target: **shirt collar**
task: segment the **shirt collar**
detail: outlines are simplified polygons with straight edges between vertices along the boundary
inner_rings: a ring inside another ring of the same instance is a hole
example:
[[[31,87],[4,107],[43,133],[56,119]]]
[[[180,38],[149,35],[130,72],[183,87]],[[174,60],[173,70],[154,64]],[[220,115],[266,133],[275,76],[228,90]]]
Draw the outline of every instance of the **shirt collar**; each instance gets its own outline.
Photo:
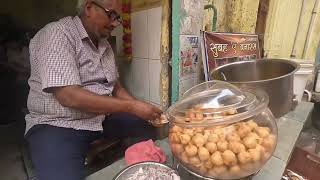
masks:
[[[80,18],[77,16],[75,16],[74,19],[73,19],[79,33],[81,39],[84,39],[89,37],[88,34],[83,25]]]
[[[80,37],[82,40],[86,38],[90,39],[88,34],[84,27],[80,18],[78,17],[80,16],[75,16],[74,19],[73,19],[79,33]],[[101,53],[103,53],[107,48],[111,48],[111,46],[108,41],[107,38],[104,38],[100,40],[98,46],[99,46],[98,49],[100,52]]]

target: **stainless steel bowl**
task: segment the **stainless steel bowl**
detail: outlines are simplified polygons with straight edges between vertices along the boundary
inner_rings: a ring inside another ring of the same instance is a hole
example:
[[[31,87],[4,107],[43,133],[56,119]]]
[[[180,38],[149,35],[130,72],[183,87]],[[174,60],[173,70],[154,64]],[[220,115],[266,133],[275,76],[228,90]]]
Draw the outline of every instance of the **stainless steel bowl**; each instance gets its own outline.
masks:
[[[241,88],[259,88],[265,91],[269,96],[269,107],[272,112],[277,119],[282,116],[291,110],[294,106],[293,100],[294,98],[293,87],[293,82],[294,74],[299,68],[299,64],[293,61],[282,59],[261,59],[263,60],[251,61],[243,61],[232,63],[219,67],[211,72],[210,73],[212,79],[217,80],[221,80],[226,81]]]
[[[142,170],[143,171],[144,171],[146,175],[148,171],[151,170],[157,170],[156,173],[157,175],[161,175],[162,172],[164,178],[165,177],[165,175],[172,178],[166,178],[168,179],[162,178],[160,179],[165,180],[180,180],[180,178],[178,174],[175,170],[168,166],[160,163],[154,162],[143,162],[141,163],[134,164],[132,165],[127,167],[120,172],[118,173],[116,177],[114,177],[114,180],[141,180],[135,177],[134,176],[140,173],[137,173]],[[148,176],[145,180],[153,180],[152,177]]]

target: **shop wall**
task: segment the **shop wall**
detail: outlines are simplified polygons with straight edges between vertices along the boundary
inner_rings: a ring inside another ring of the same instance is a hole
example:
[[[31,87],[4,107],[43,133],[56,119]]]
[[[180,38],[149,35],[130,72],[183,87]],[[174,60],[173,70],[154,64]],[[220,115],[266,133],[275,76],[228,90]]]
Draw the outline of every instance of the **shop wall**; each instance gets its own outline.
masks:
[[[179,26],[180,32],[178,44],[173,44],[173,46],[178,46],[179,48],[178,67],[173,67],[174,71],[178,71],[179,80],[178,81],[178,92],[173,96],[173,101],[175,101],[183,95],[187,90],[195,85],[200,83],[202,75],[201,71],[202,71],[200,51],[200,30],[202,30],[203,14],[203,0],[180,0],[180,28]],[[197,47],[193,47],[192,43],[195,39],[194,45],[197,45]],[[191,57],[198,56],[195,58]]]
[[[236,0],[238,1],[230,0],[221,0],[217,1],[213,0],[204,0],[204,14],[203,29],[207,31],[228,32],[254,33],[255,31],[259,2],[259,0]],[[205,8],[210,6],[214,8]]]
[[[117,36],[118,52],[120,53],[118,58],[121,80],[130,93],[137,98],[158,106],[160,105],[160,73],[161,69],[160,56],[160,47],[161,25],[161,19],[162,9],[159,3],[157,7],[147,8],[150,6],[137,9],[134,10],[131,16],[132,40],[133,59],[129,63],[121,54],[121,30],[118,30]]]
[[[190,61],[184,55],[191,49],[187,42],[190,37],[200,37],[200,30],[223,32],[255,33],[259,1],[255,0],[241,0],[237,1],[231,0],[221,0],[217,1],[211,0],[180,0],[180,6],[179,17],[180,24],[179,31],[180,29],[179,50],[172,49],[174,52],[179,51],[179,57],[173,57],[174,59],[178,58],[178,63],[174,63],[173,68],[173,92],[172,90],[173,98],[173,102],[177,100],[186,90],[203,81],[203,75],[202,58],[201,53],[198,53],[198,59],[196,62],[192,61],[193,66],[186,66],[186,61]],[[175,80],[175,76],[179,76],[178,80]],[[177,21],[174,16],[172,21]],[[172,46],[177,46],[174,42]]]
[[[265,37],[265,56],[272,58],[289,58],[313,60],[315,59],[316,51],[320,38],[320,0],[284,0],[280,1],[276,0],[270,0],[270,6],[267,19],[267,25]]]
[[[320,17],[319,13],[320,9],[320,0],[241,0],[237,1],[231,0],[223,0],[219,1],[211,0],[205,0],[203,5],[211,5],[215,8],[216,13],[211,9],[204,10],[204,20],[203,29],[208,31],[227,32],[256,33],[260,35],[262,45],[264,48],[264,56],[270,58],[288,58],[314,60],[315,58],[316,51],[320,38]],[[264,19],[258,19],[257,16],[259,4],[266,12],[259,12],[265,14],[258,17]],[[256,24],[259,24],[266,27],[260,27],[256,28]],[[261,24],[261,20],[265,22]],[[265,15],[266,19],[266,24],[265,21]]]

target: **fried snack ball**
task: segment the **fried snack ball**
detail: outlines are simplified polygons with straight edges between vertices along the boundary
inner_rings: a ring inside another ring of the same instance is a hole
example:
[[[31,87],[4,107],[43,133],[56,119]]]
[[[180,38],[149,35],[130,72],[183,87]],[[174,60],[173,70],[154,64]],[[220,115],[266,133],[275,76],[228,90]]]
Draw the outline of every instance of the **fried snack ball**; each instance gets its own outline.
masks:
[[[179,137],[180,133],[170,133],[169,136],[169,140],[171,143],[175,143],[179,144],[180,142],[180,138]]]
[[[214,142],[214,143],[218,142],[219,138],[220,137],[216,134],[212,133],[208,136],[208,140],[206,141],[210,142]]]
[[[217,135],[218,135],[219,139],[225,139],[225,132],[224,128],[217,128],[213,130],[213,133]]]
[[[216,177],[218,175],[213,168],[211,169],[209,169],[207,173],[208,176]]]
[[[184,128],[182,133],[185,134],[189,135],[191,137],[194,135],[194,131],[192,129],[188,128]]]
[[[203,133],[204,129],[203,127],[196,127],[198,128],[193,128],[193,131],[196,133]]]
[[[234,133],[227,134],[226,138],[229,142],[236,141],[241,141],[241,139],[239,135],[237,133],[233,132]]]
[[[226,173],[227,171],[227,167],[223,165],[219,166],[215,166],[213,169],[217,175],[222,175]]]
[[[189,158],[190,157],[195,156],[197,154],[198,150],[198,149],[195,145],[189,144],[186,146],[185,147],[185,151]]]
[[[237,128],[236,127],[235,125],[229,125],[225,127],[224,126],[224,131],[225,135],[232,134],[230,133],[235,133]]]
[[[201,165],[197,168],[201,175],[202,173],[203,175],[206,174],[208,170],[207,169],[204,164],[199,164]]]
[[[252,171],[258,167],[258,165],[253,163],[247,163],[245,164],[241,164],[241,169],[245,170],[246,171]]]
[[[228,149],[228,142],[224,140],[223,141],[219,141],[217,142],[217,146],[218,150],[222,152]]]
[[[232,166],[230,165],[235,165],[237,162],[237,158],[235,154],[230,150],[227,150],[223,152],[222,155],[223,160],[225,165]]]
[[[248,152],[250,153],[252,161],[257,162],[255,161],[260,161],[261,157],[261,151],[258,149],[249,149]]]
[[[248,120],[250,121],[247,121],[247,125],[251,127],[253,129],[257,128],[258,126],[258,124],[252,120]]]
[[[213,165],[218,166],[222,166],[224,164],[223,159],[221,153],[222,152],[217,151],[215,152],[211,155],[211,163],[212,161]]]
[[[191,157],[189,159],[189,163],[194,166],[197,167],[199,167],[201,163],[200,159],[196,156]]]
[[[211,169],[213,166],[213,164],[211,160],[210,159],[204,162],[204,166],[209,169]]]
[[[189,135],[185,134],[180,134],[180,136],[179,136],[181,144],[185,145],[189,143],[191,139],[191,137]]]
[[[217,147],[216,143],[212,142],[209,142],[205,144],[205,148],[210,152],[208,153],[212,153],[211,154],[217,151]]]
[[[260,153],[260,154],[264,154],[266,151],[264,147],[262,145],[258,144],[255,149],[261,152]]]
[[[179,154],[183,152],[184,150],[184,148],[182,144],[171,144],[172,151],[177,154]]]
[[[246,150],[245,146],[241,143],[239,142],[230,142],[229,145],[229,149],[235,153],[237,154],[241,152]]]
[[[233,165],[235,166],[231,166],[230,169],[230,173],[235,176],[240,174],[241,173],[241,169],[239,165]]]
[[[252,137],[256,139],[258,144],[261,144],[263,139],[264,138],[262,138],[257,134],[255,132],[251,132],[246,136],[248,137]]]
[[[241,151],[238,155],[238,158],[239,162],[243,164],[251,162],[251,158],[252,160],[250,153],[249,153],[245,151],[242,152]]]
[[[170,129],[170,133],[178,133],[179,132],[180,134],[183,130],[184,129],[176,125],[175,125]]]
[[[207,142],[211,133],[211,131],[209,130],[204,130],[203,133],[203,137],[204,135],[205,142]]]
[[[255,138],[251,136],[248,136],[243,139],[244,144],[247,148],[251,149],[255,148],[258,143],[258,140]]]
[[[199,159],[202,161],[205,161],[209,159],[210,158],[210,154],[208,150],[207,149],[203,147],[199,147],[198,152]]]
[[[213,115],[211,114],[207,114],[204,116],[204,120],[210,120],[214,119]]]
[[[195,119],[194,120],[198,121],[202,121],[204,118],[203,113],[201,112],[196,112],[195,115]]]
[[[239,125],[238,128],[237,132],[240,137],[240,138],[244,138],[246,136],[251,132],[252,128],[248,125],[247,125],[244,123],[243,123]]]
[[[196,117],[196,112],[192,109],[186,112],[186,117],[192,119],[193,121]]]
[[[194,144],[198,147],[202,147],[205,143],[205,139],[203,135],[199,133],[196,134],[196,135],[192,137],[192,140],[193,144]]]
[[[185,151],[181,153],[180,156],[181,161],[187,164],[189,164],[189,159],[187,154],[186,151]]]
[[[266,150],[270,152],[273,148],[275,145],[276,141],[276,137],[273,135],[269,135],[269,136],[263,139],[262,146],[264,146]]]
[[[262,138],[266,138],[270,133],[270,129],[267,127],[257,127],[255,130],[260,137]]]
[[[233,115],[237,113],[237,110],[235,109],[231,109],[226,111],[226,115]]]

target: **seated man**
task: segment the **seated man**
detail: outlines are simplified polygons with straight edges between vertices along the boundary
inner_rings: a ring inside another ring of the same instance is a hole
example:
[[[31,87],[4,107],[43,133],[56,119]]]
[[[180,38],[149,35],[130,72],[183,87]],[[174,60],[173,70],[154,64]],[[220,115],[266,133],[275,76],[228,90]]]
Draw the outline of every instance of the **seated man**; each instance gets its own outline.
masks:
[[[155,137],[155,130],[149,125],[148,120],[154,120],[160,117],[161,111],[154,106],[137,100],[130,96],[118,81],[118,74],[113,53],[110,45],[107,40],[112,30],[121,24],[119,13],[120,6],[118,0],[78,0],[78,16],[65,18],[47,25],[34,36],[30,43],[31,76],[29,80],[30,90],[28,98],[28,108],[30,113],[26,115],[26,138],[30,146],[31,156],[38,180],[79,180],[84,178],[84,162],[90,143],[97,139],[102,137],[106,138],[141,137],[145,140]]]

